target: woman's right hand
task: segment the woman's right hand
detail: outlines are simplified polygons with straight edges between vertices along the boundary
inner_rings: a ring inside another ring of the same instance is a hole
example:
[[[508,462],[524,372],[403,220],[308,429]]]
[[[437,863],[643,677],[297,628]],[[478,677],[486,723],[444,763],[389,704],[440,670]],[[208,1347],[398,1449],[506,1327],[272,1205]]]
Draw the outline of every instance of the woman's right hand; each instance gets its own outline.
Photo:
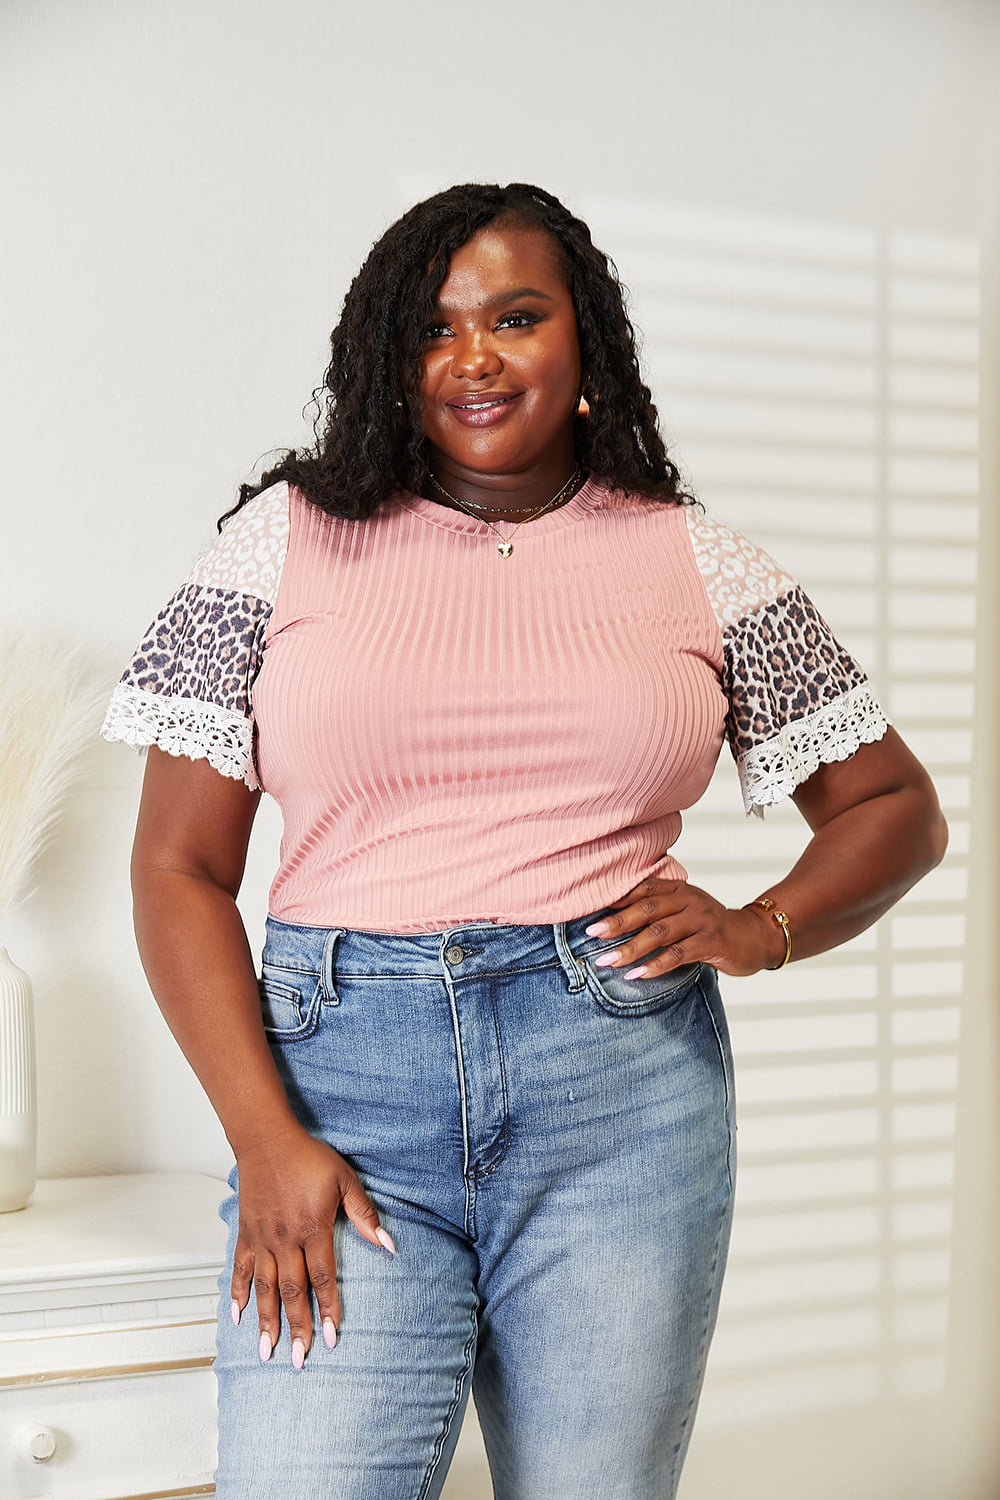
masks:
[[[292,1342],[292,1364],[301,1369],[313,1337],[310,1287],[316,1296],[325,1343],[334,1348],[340,1316],[332,1226],[341,1207],[358,1232],[374,1246],[396,1253],[391,1237],[380,1227],[378,1215],[352,1167],[336,1151],[298,1126],[293,1126],[238,1154],[239,1186],[239,1226],[231,1288],[233,1320],[238,1323],[253,1283],[257,1304],[261,1358],[267,1361],[279,1337],[282,1307]]]
[[[316,1293],[325,1340],[333,1346],[340,1317],[332,1229],[341,1207],[363,1238],[388,1251],[395,1250],[355,1172],[337,1152],[312,1136],[295,1120],[262,1023],[258,983],[237,902],[251,828],[260,794],[218,772],[205,761],[171,755],[153,746],[149,748],[132,862],[136,933],[143,964],[160,1008],[203,1085],[234,1148],[239,1169],[240,1220],[231,1290],[235,1321],[248,1303],[251,1284],[256,1288],[262,1357],[268,1358],[279,1337],[282,1305],[293,1343],[293,1362],[301,1366],[312,1341],[310,1287]]]

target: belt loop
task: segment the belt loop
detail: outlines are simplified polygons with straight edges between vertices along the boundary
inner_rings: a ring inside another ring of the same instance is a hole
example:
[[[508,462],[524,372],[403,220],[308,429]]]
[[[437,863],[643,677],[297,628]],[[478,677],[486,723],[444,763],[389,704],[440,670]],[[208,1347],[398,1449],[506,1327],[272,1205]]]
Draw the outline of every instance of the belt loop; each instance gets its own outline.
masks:
[[[340,1003],[340,999],[336,989],[335,966],[335,951],[337,943],[346,933],[346,929],[330,929],[325,940],[322,962],[321,981],[325,1001],[336,1005]]]
[[[577,992],[585,986],[585,973],[583,967],[575,960],[569,947],[565,922],[554,923],[552,928],[555,947],[562,967],[567,979],[569,992]]]

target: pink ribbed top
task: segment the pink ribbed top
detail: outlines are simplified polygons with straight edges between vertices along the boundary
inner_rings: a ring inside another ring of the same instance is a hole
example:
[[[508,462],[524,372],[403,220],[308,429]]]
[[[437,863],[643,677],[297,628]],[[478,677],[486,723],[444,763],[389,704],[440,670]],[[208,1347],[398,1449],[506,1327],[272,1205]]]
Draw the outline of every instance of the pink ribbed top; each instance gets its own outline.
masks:
[[[520,529],[511,559],[501,559],[485,524],[422,498],[386,506],[367,524],[337,522],[298,498],[292,501],[288,552],[253,696],[260,782],[282,805],[285,835],[270,911],[285,920],[400,932],[430,931],[477,920],[531,924],[572,918],[601,908],[650,872],[683,873],[667,852],[681,828],[678,810],[697,800],[708,783],[722,743],[721,640],[695,562],[682,509],[615,497],[589,483],[567,506]]]
[[[479,921],[537,923],[567,920],[599,910],[649,874],[685,875],[669,852],[681,829],[680,810],[696,802],[709,782],[725,732],[737,759],[747,806],[777,802],[825,761],[842,759],[886,730],[865,678],[795,583],[761,550],[700,510],[614,493],[590,480],[568,505],[517,530],[512,558],[498,557],[495,534],[482,522],[425,499],[404,496],[361,523],[330,518],[282,483],[260,494],[236,515],[151,625],[113,697],[106,736],[197,758],[276,797],[285,818],[280,864],[271,892],[271,914],[291,922],[416,934]]]

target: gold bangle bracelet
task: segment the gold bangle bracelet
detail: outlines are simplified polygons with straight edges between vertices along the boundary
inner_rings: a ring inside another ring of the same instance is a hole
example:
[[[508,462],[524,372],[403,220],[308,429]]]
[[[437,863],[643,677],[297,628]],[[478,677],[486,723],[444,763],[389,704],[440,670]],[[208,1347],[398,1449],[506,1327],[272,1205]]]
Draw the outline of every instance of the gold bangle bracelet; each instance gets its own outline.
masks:
[[[786,912],[778,908],[776,903],[772,898],[765,897],[752,900],[747,906],[759,906],[773,918],[782,930],[785,940],[785,953],[781,962],[776,965],[766,966],[768,970],[775,971],[787,965],[792,955],[792,940],[790,928],[790,920]]]

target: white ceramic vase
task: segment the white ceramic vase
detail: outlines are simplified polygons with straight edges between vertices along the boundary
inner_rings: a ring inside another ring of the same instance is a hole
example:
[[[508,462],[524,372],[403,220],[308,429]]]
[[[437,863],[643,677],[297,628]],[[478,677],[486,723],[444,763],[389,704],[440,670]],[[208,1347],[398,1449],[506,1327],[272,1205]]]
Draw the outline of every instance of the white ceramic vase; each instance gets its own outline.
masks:
[[[9,1212],[25,1207],[34,1189],[36,1181],[37,1127],[34,1028],[31,984],[27,976],[10,958],[5,948],[0,947],[0,1212]]]

